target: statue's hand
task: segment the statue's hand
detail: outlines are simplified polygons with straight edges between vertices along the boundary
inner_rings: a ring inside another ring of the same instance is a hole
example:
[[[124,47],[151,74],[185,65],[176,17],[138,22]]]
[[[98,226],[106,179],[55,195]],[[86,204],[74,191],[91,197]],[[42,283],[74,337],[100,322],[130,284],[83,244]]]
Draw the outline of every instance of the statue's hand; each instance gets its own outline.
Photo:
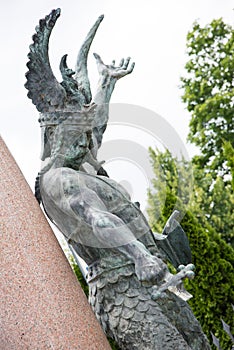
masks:
[[[167,267],[166,266],[162,261],[162,260],[154,256],[148,256],[146,257],[137,259],[135,263],[135,272],[137,276],[140,281],[144,281],[157,283],[161,281],[164,277],[167,271]]]
[[[130,66],[129,68],[130,57],[129,57],[125,59],[121,59],[119,66],[115,66],[115,60],[114,62],[113,60],[111,65],[105,65],[101,58],[98,54],[94,53],[94,56],[96,60],[99,73],[102,76],[108,76],[117,79],[119,79],[129,74],[133,71],[135,65],[134,61]]]

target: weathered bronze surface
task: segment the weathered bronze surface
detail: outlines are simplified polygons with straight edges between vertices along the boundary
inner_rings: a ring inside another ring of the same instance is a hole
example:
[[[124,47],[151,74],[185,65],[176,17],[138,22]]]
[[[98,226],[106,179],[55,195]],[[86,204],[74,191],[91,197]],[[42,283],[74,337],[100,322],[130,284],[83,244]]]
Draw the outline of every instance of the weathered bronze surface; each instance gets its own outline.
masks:
[[[100,78],[96,94],[92,99],[87,69],[87,59],[90,46],[103,16],[100,16],[88,34],[79,52],[75,72],[67,67],[66,55],[61,58],[60,69],[63,81],[59,83],[53,74],[49,63],[48,48],[50,34],[60,14],[59,8],[41,20],[33,37],[33,43],[30,47],[26,87],[29,91],[28,96],[36,106],[40,113],[40,122],[42,133],[42,155],[43,167],[36,181],[36,194],[50,220],[58,227],[74,250],[84,259],[88,266],[89,301],[99,321],[107,335],[115,339],[122,349],[180,349],[210,349],[208,342],[186,301],[188,295],[182,286],[182,279],[186,277],[190,278],[194,276],[189,245],[185,234],[176,219],[178,212],[173,213],[161,235],[152,233],[146,219],[141,212],[138,203],[132,203],[126,190],[108,176],[101,163],[96,158],[108,120],[108,105],[116,82],[133,71],[134,63],[130,64],[130,58],[122,59],[117,67],[113,61],[111,65],[105,65],[99,55],[94,53]],[[170,261],[179,271],[176,275],[172,275],[167,268],[166,260]]]

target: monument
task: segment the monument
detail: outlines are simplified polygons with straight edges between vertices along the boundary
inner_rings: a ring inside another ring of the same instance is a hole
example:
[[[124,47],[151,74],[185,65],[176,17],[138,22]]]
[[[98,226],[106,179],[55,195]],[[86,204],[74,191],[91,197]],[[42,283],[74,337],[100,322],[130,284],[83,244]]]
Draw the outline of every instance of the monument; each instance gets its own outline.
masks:
[[[183,229],[176,220],[178,213],[174,212],[166,225],[162,234],[153,233],[140,209],[139,204],[131,202],[130,196],[122,186],[108,177],[102,162],[97,161],[97,155],[108,120],[108,105],[116,82],[133,71],[134,63],[130,64],[130,58],[122,59],[118,66],[113,60],[112,65],[105,65],[98,54],[94,54],[100,78],[96,95],[92,98],[87,68],[87,58],[92,41],[104,16],[100,16],[88,34],[78,54],[75,71],[68,68],[65,55],[61,58],[60,69],[63,81],[59,83],[52,72],[49,60],[48,49],[50,34],[60,14],[60,9],[56,9],[40,21],[33,38],[33,43],[30,47],[26,87],[29,91],[28,96],[36,106],[41,115],[39,119],[42,136],[42,155],[43,166],[36,179],[36,198],[41,202],[48,217],[55,224],[78,255],[84,259],[88,266],[89,301],[98,320],[107,336],[115,339],[121,349],[180,349],[188,349],[201,350],[210,349],[208,342],[185,299],[189,298],[182,285],[183,278],[193,278],[194,274],[189,244]],[[172,262],[178,272],[174,275],[169,272],[166,261]]]

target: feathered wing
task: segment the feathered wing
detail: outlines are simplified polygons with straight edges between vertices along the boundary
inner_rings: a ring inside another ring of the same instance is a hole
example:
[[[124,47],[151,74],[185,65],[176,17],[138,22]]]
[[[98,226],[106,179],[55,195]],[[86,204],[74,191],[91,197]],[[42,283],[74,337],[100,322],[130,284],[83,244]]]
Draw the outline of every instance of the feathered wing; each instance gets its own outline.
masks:
[[[104,17],[102,14],[101,16],[99,16],[97,20],[87,35],[84,42],[81,47],[78,54],[76,66],[75,71],[76,73],[74,77],[78,83],[79,89],[83,94],[85,96],[86,102],[86,103],[90,103],[92,98],[90,87],[90,84],[88,76],[87,65],[87,59],[89,51],[91,45],[97,30],[100,24]]]
[[[36,28],[36,32],[33,36],[33,44],[30,45],[30,51],[28,55],[29,61],[27,64],[29,70],[26,74],[27,81],[25,86],[29,91],[28,96],[36,106],[40,112],[51,112],[59,109],[63,107],[66,97],[66,93],[64,89],[56,79],[52,71],[49,60],[48,51],[48,47],[50,35],[58,17],[60,16],[60,9],[55,9],[44,19],[40,20],[39,24]]]

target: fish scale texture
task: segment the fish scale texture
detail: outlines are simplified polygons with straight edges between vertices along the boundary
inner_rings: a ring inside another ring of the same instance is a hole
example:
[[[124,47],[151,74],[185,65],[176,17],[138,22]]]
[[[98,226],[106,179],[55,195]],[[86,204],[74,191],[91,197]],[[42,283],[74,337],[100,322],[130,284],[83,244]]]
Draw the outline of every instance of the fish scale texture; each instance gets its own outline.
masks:
[[[89,301],[105,333],[116,341],[122,350],[187,350],[191,349],[196,350],[205,350],[211,349],[206,338],[203,334],[200,326],[187,303],[169,291],[163,293],[163,297],[154,302],[151,298],[151,293],[152,285],[139,281],[134,272],[134,266],[130,265],[120,269],[115,269],[103,273],[93,280],[89,281]]]

